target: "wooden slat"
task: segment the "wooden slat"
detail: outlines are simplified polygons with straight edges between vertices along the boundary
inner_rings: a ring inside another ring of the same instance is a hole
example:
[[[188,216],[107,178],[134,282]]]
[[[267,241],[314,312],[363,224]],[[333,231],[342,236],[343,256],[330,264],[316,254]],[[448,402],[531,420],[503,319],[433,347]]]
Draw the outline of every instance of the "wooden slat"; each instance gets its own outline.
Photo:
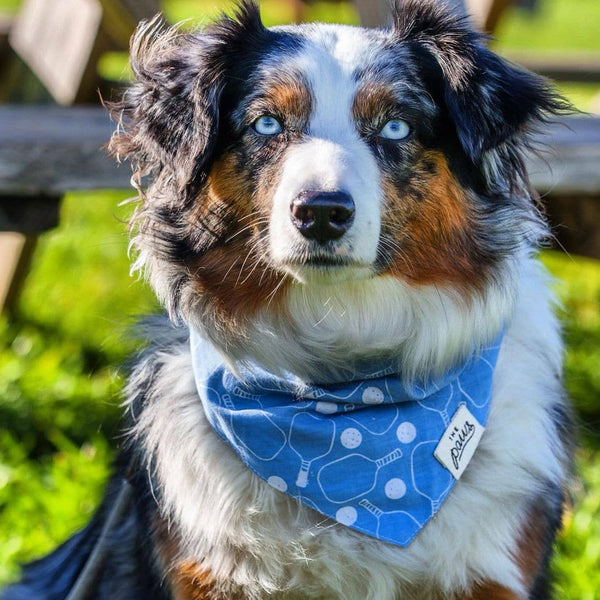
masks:
[[[15,307],[29,269],[31,261],[37,240],[35,236],[26,236],[20,233],[10,232],[0,234],[0,309],[12,312]]]
[[[533,185],[543,194],[594,196],[600,197],[600,118],[586,117],[570,117],[561,120],[547,128],[545,132],[536,138],[541,149],[540,156],[530,156],[528,160],[528,169]]]
[[[60,194],[66,190],[109,188],[129,188],[130,171],[127,164],[116,166],[102,148],[108,141],[115,126],[102,108],[19,107],[13,106],[0,106],[0,194]],[[572,117],[559,121],[536,139],[546,147],[541,159],[533,156],[528,161],[530,173],[535,186],[543,193],[591,195],[600,196],[600,118]]]
[[[465,0],[468,14],[470,14],[478,27],[484,31],[491,33],[494,31],[502,15],[508,7],[512,4],[514,0]]]
[[[62,0],[58,2],[47,0],[26,0],[11,30],[9,38],[12,47],[33,71],[58,103],[68,105],[77,99],[83,79],[92,62],[91,58],[99,41],[99,34],[103,13],[101,5],[95,0]]]
[[[109,140],[114,127],[104,109],[98,107],[80,108],[0,106],[0,194],[47,195],[59,195],[66,190],[128,188],[131,174],[128,165],[117,166],[106,154],[103,147]]]
[[[380,27],[384,25],[388,22],[389,8],[389,4],[384,0],[354,0],[354,2],[362,24],[367,27]]]
[[[504,56],[512,61],[520,64],[530,70],[552,79],[559,81],[590,83],[600,83],[600,52],[582,52],[550,53],[522,52],[509,52]]]

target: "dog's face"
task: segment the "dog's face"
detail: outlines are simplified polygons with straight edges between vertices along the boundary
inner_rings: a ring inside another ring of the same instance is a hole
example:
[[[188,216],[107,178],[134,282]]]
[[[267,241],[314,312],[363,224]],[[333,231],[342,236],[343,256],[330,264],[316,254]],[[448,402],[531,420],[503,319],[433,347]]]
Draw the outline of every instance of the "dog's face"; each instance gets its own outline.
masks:
[[[459,197],[445,158],[434,144],[432,133],[438,124],[436,107],[407,49],[392,43],[389,35],[351,28],[321,27],[278,30],[289,50],[267,50],[246,78],[248,85],[234,100],[226,138],[233,141],[223,155],[242,185],[253,181],[248,219],[257,218],[253,241],[271,269],[303,282],[366,278],[391,273],[418,282],[455,278],[455,262],[473,263],[474,256],[455,256],[460,244],[444,245],[444,237],[468,235],[470,209]]]
[[[349,295],[361,295],[359,314],[379,295],[393,291],[382,316],[381,301],[373,310],[381,321],[394,311],[405,313],[411,297],[431,291],[470,303],[481,297],[486,304],[490,288],[499,285],[510,259],[522,248],[536,218],[519,155],[522,134],[536,121],[560,107],[541,79],[507,65],[483,46],[477,34],[433,0],[407,0],[394,7],[394,24],[388,31],[321,25],[264,29],[255,4],[243,3],[236,18],[225,18],[202,33],[162,32],[152,23],[141,29],[134,42],[133,65],[139,80],[119,107],[126,120],[125,129],[113,138],[113,152],[137,162],[139,173],[152,172],[153,180],[140,211],[136,244],[158,291],[173,313],[200,320],[215,338],[231,343],[258,314],[280,310],[275,320],[288,323],[294,320],[294,294],[306,297],[325,286],[344,286]],[[507,317],[501,309],[492,321],[496,323]]]

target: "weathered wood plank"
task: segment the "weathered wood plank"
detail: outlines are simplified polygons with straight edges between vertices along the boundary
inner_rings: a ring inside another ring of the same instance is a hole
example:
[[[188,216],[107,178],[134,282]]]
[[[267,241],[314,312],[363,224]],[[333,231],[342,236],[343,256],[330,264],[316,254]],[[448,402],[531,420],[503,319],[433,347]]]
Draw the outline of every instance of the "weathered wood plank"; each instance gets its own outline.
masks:
[[[76,107],[71,108],[43,107],[0,106],[0,194],[7,195],[12,194],[35,195],[60,194],[66,190],[119,188],[125,189],[130,187],[130,170],[128,165],[117,166],[114,161],[107,156],[103,146],[108,142],[115,127],[104,109],[97,107]]]
[[[543,194],[561,195],[596,196],[600,199],[600,118],[586,117],[567,117],[551,125],[541,134],[536,137],[540,151],[539,156],[533,155],[528,157],[527,166],[533,185]]]
[[[528,69],[551,79],[561,81],[591,83],[600,83],[600,52],[579,52],[553,53],[525,52],[521,51],[508,53],[504,56],[513,62],[520,64]]]
[[[108,141],[115,126],[102,108],[19,107],[13,106],[0,106],[0,194],[55,195],[68,190],[114,188],[126,189],[130,187],[130,170],[127,164],[117,165],[107,156],[103,147]],[[540,146],[544,148],[541,157],[529,156],[528,164],[533,183],[543,193],[600,196],[600,118],[582,117],[570,117],[548,127],[546,131],[537,137]]]

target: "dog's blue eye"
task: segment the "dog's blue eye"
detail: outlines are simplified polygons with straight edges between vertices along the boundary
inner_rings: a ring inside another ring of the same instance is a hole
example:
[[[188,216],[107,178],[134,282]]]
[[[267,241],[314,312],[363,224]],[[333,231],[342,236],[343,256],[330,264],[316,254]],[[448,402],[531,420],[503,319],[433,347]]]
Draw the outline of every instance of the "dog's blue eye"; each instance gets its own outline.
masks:
[[[410,127],[408,123],[401,119],[392,119],[386,123],[379,133],[381,137],[392,140],[400,140],[406,138],[410,132]]]
[[[254,122],[253,127],[257,133],[261,134],[266,136],[275,135],[282,132],[283,128],[279,121],[273,117],[268,115],[261,117]]]

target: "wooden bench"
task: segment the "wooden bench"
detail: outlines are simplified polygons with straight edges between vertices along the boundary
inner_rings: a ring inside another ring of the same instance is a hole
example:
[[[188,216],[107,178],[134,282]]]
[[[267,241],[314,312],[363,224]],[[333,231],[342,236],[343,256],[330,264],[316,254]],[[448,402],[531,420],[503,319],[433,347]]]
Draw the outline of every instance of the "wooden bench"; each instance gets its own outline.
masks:
[[[117,168],[101,149],[109,138],[113,128],[105,111],[99,107],[62,108],[47,106],[0,106],[0,234],[0,308],[10,309],[15,306],[40,234],[58,225],[60,201],[66,190],[113,188],[128,188],[130,175],[128,166]]]
[[[151,17],[159,10],[159,0],[52,0],[23,0],[14,16],[0,15],[0,103],[56,103],[67,105],[73,103],[98,102],[98,89],[105,90],[105,97],[110,98],[115,83],[105,82],[98,73],[97,64],[103,53],[109,50],[127,50],[132,31],[140,19]],[[31,191],[26,184],[13,192],[8,188],[0,190],[0,217],[3,229],[16,230],[0,235],[0,307],[14,305],[34,251],[38,234],[57,224],[60,197],[68,185],[57,191],[50,186],[41,186]],[[54,147],[36,169],[41,178],[51,174],[62,157],[60,143],[54,158]],[[37,123],[34,116],[32,121],[25,124],[17,137],[32,148],[41,149],[27,136],[36,136],[38,128],[47,126]],[[73,171],[85,174],[86,153],[96,154],[98,144],[79,149],[84,152]],[[10,151],[0,159],[0,171],[12,178],[14,165]],[[67,144],[71,123],[67,121],[58,124],[66,129],[61,138]]]
[[[0,106],[0,231],[9,231],[21,236],[21,248],[26,250],[24,259],[29,259],[37,235],[57,224],[60,199],[66,191],[93,189],[130,189],[130,169],[128,164],[118,165],[108,158],[103,148],[109,139],[114,127],[104,110],[98,107],[46,107]],[[538,142],[546,148],[541,157],[529,156],[528,163],[533,182],[543,197],[560,244],[570,252],[600,258],[600,118],[574,117],[561,120],[538,137]],[[0,273],[0,305],[9,305],[14,300],[26,269],[17,265],[17,272]],[[9,263],[3,255],[0,265]]]
[[[528,159],[528,168],[532,182],[542,196],[559,245],[569,252],[600,259],[600,117],[568,117],[548,128],[538,139],[545,149],[539,156],[531,155]]]

